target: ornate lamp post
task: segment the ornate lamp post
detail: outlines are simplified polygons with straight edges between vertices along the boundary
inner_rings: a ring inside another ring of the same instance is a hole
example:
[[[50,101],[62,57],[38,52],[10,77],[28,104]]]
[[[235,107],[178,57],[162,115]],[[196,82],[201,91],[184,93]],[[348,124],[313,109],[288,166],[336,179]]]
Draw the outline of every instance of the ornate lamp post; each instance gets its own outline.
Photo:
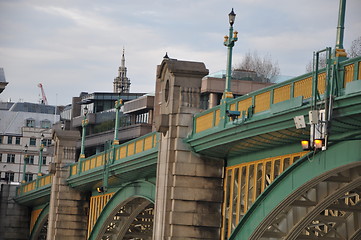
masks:
[[[80,157],[80,159],[85,158],[84,150],[85,146],[84,148],[85,141],[86,127],[88,124],[87,113],[88,115],[88,108],[86,107],[82,110],[84,110],[84,119],[82,121],[82,130],[81,147],[81,151],[79,159]]]
[[[116,116],[115,121],[115,129],[114,136],[113,145],[119,145],[118,133],[119,123],[119,115],[120,109],[123,105],[123,100],[121,99],[117,100],[119,101],[115,101]]]
[[[41,167],[42,169],[43,155],[44,146],[43,142],[44,140],[44,136],[42,133],[41,135],[40,143],[39,152],[39,162],[38,177],[42,176]]]
[[[27,154],[28,149],[28,145],[26,144],[24,147],[24,163],[23,172],[23,176],[22,183],[25,183],[26,181],[26,168],[28,159],[26,158],[28,157]]]
[[[224,39],[224,45],[227,46],[228,50],[227,55],[227,65],[226,76],[225,89],[223,95],[223,99],[226,99],[233,98],[233,95],[231,91],[231,81],[232,61],[232,49],[234,45],[234,44],[238,39],[237,35],[238,33],[237,31],[233,32],[233,26],[235,19],[236,15],[233,10],[233,7],[232,10],[229,14],[229,22],[230,26],[229,31],[229,36],[225,36]]]
[[[124,100],[120,99],[116,101],[115,100],[115,104],[116,114],[115,121],[114,138],[111,152],[110,159],[106,159],[105,162],[105,166],[103,174],[103,186],[98,188],[97,189],[98,192],[106,192],[108,188],[109,169],[109,165],[113,163],[115,160],[115,149],[117,145],[119,145],[118,131],[119,127],[119,115],[120,109],[123,105],[123,101]]]

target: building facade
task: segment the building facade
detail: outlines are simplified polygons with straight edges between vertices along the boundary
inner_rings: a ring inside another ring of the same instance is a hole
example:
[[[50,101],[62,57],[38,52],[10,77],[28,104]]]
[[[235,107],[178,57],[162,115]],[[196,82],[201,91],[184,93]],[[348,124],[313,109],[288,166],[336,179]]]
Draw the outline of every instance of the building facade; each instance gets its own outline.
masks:
[[[53,158],[51,147],[52,143],[52,125],[60,119],[59,115],[55,111],[56,107],[46,105],[30,103],[15,103],[11,104],[7,103],[2,105],[3,107],[0,111],[0,158],[1,184],[12,182],[32,181],[39,174],[44,174],[48,173],[48,166]]]

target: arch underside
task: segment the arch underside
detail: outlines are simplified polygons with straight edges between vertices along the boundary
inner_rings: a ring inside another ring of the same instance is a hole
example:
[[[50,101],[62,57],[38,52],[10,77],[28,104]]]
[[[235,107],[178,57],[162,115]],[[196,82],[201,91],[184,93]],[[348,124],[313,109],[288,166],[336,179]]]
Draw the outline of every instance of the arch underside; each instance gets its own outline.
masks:
[[[106,227],[101,234],[100,239],[105,240],[116,240],[120,239],[131,240],[145,240],[152,239],[153,229],[154,204],[148,200],[144,198],[134,198],[123,205],[117,208],[113,213],[108,219],[106,223]]]
[[[250,239],[262,239],[266,240],[283,239],[291,240],[295,239],[299,240],[318,239],[326,240],[361,239],[361,165],[352,167],[346,168],[345,167],[331,171],[318,178],[311,181],[293,193],[265,218],[251,236]]]
[[[43,223],[41,228],[37,236],[36,235],[34,239],[41,240],[46,240],[47,238],[48,223],[48,219],[47,217],[44,223]]]
[[[32,240],[46,240],[47,238],[48,225],[49,211],[49,204],[47,204],[43,209],[38,217],[34,226],[31,232],[29,239]]]

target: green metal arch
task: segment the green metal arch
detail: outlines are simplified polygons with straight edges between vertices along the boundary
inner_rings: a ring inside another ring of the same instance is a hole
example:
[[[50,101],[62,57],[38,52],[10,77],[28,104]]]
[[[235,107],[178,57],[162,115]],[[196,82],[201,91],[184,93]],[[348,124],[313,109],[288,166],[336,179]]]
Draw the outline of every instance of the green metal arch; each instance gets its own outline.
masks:
[[[330,146],[328,150],[316,153],[311,152],[300,159],[279,176],[258,198],[252,206],[247,212],[233,232],[229,239],[249,239],[252,234],[262,222],[265,217],[278,207],[281,202],[298,189],[308,182],[321,176],[330,171],[347,165],[351,166],[360,163],[361,159],[361,140],[354,140],[352,141],[343,141]]]
[[[138,182],[133,182],[126,185],[119,189],[112,197],[106,205],[102,211],[94,226],[92,231],[88,239],[91,240],[95,240],[102,231],[104,227],[104,225],[107,221],[109,216],[111,216],[114,211],[120,207],[118,206],[122,206],[128,201],[137,197],[144,198],[148,200],[153,203],[155,202],[155,191],[156,187],[155,184],[147,181],[136,181]]]
[[[37,219],[35,224],[34,225],[30,235],[29,240],[36,240],[46,220],[48,220],[50,206],[49,208],[49,203],[47,203],[44,207],[40,214],[39,215]]]

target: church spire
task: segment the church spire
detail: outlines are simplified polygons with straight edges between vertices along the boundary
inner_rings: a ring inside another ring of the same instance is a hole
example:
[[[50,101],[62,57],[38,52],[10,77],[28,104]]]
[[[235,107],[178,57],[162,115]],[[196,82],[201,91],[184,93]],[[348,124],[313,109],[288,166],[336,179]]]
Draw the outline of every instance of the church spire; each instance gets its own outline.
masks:
[[[113,92],[116,93],[129,93],[130,87],[130,80],[127,76],[127,69],[125,65],[125,49],[123,48],[122,56],[121,60],[121,64],[118,70],[118,76],[114,79],[113,86]]]
[[[123,50],[121,62],[121,68],[125,68],[125,58],[124,54],[125,50],[123,46]]]

